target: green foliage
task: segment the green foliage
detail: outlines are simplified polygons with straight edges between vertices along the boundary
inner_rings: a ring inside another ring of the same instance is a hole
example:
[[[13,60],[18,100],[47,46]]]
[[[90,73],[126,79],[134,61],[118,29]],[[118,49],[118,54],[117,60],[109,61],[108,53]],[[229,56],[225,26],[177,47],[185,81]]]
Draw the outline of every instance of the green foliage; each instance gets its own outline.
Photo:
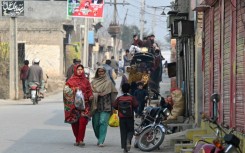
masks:
[[[133,35],[136,34],[139,36],[140,36],[140,31],[138,27],[134,25],[129,26],[125,25],[121,25],[121,36],[120,40],[121,39],[123,43],[123,48],[129,48],[133,41]],[[148,31],[145,31],[143,35],[146,36],[150,35]]]
[[[0,85],[1,83],[0,90],[0,99],[3,99],[8,98],[9,90],[8,92],[9,86],[9,77],[8,79],[9,73],[8,75],[9,71],[9,44],[4,42],[0,42]]]
[[[4,61],[8,61],[9,59],[9,44],[8,43],[0,42],[0,62]]]
[[[76,58],[80,59],[81,57],[81,50],[80,52],[81,48],[80,50],[81,47],[79,42],[75,42],[77,43],[73,43],[73,45],[70,45],[65,48],[67,49],[66,52],[67,68],[68,67],[72,64],[74,58]]]
[[[140,32],[140,31],[137,26],[133,25],[131,26],[121,25],[121,34],[122,32],[121,37],[122,42],[123,40],[123,48],[129,48],[132,43],[133,39],[133,35],[136,34],[138,34],[139,36]]]

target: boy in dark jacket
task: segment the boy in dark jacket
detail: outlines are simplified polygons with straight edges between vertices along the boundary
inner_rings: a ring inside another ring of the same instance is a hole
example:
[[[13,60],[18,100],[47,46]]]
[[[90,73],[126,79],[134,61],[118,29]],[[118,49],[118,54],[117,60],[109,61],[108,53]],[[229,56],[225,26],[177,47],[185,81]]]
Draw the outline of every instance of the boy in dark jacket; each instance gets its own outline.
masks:
[[[121,143],[121,148],[125,149],[124,150],[124,153],[126,153],[130,150],[131,146],[131,141],[133,137],[134,133],[134,113],[133,111],[136,107],[137,109],[138,104],[137,100],[132,96],[129,93],[130,88],[130,84],[126,83],[125,82],[122,86],[122,89],[123,95],[118,97],[115,102],[112,103],[112,105],[117,111],[118,109],[119,123],[120,127]]]
[[[144,89],[143,88],[143,83],[141,82],[140,81],[137,85],[137,91],[136,89],[133,96],[135,97],[139,104],[137,111],[137,116],[141,116],[145,106],[147,102],[148,94],[148,92]]]

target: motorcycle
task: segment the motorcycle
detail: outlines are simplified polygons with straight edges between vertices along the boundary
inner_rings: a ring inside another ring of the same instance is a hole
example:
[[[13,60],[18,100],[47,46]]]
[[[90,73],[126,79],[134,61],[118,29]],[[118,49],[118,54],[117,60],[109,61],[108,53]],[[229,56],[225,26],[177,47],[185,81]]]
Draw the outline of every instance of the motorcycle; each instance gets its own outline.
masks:
[[[152,151],[158,148],[162,143],[164,140],[166,132],[167,134],[168,129],[163,125],[162,120],[166,118],[166,117],[170,115],[170,112],[168,108],[166,107],[157,107],[147,106],[143,112],[143,116],[142,117],[141,122],[135,130],[135,140],[134,147],[137,148],[138,148],[143,151],[148,151],[146,152]]]
[[[35,105],[39,103],[37,102],[41,100],[41,98],[39,98],[39,96],[40,84],[37,82],[31,82],[33,83],[29,83],[30,97],[30,98],[33,103],[33,105]]]
[[[198,152],[207,153],[242,153],[242,152],[239,146],[240,142],[240,139],[233,134],[234,129],[233,128],[230,132],[226,132],[222,126],[217,123],[218,118],[217,115],[218,106],[217,103],[219,102],[220,98],[221,97],[217,94],[215,93],[211,96],[211,100],[213,103],[213,108],[214,114],[213,112],[213,117],[210,119],[204,115],[203,114],[203,119],[208,122],[213,124],[217,127],[214,128],[210,125],[209,125],[211,129],[215,131],[216,138],[214,139],[213,143],[207,142],[209,141],[201,140],[197,141],[194,148],[193,153],[200,153]],[[225,134],[223,138],[221,135],[221,131]]]
[[[37,103],[40,101],[42,100],[40,99],[45,97],[41,96],[40,91],[40,83],[36,82],[30,82],[28,86],[29,88],[30,93],[29,97],[33,103],[33,105],[39,104]],[[44,90],[43,92],[46,92],[48,85],[48,81],[49,77],[46,73],[46,80],[43,80],[42,83]]]

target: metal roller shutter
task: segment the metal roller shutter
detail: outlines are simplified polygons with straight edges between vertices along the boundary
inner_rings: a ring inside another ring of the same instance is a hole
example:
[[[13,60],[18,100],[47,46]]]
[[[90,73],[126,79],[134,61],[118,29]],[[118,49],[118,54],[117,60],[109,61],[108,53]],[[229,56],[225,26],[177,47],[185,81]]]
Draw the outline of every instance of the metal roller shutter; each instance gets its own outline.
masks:
[[[204,39],[205,43],[204,41],[204,91],[203,89],[204,93],[204,113],[209,114],[210,91],[210,68],[209,70],[210,64],[210,19],[209,17],[210,9],[209,9],[204,12],[204,20],[205,24],[204,31],[205,38]]]
[[[195,66],[194,67],[195,60],[194,62],[195,57],[194,59],[195,56],[194,45],[193,46],[194,42],[194,38],[190,38],[189,41],[190,51],[189,55],[190,53],[190,76],[191,76],[189,80],[190,82],[189,81],[190,85],[190,98],[191,104],[190,108],[191,106],[190,110],[191,108],[191,114],[189,115],[194,116],[195,110],[195,86],[194,82],[195,82],[194,72]]]
[[[245,60],[244,62],[245,56],[244,44],[245,40],[245,17],[241,18],[243,17],[241,16],[245,14],[245,8],[240,5],[242,4],[241,0],[238,0],[237,3],[237,9],[236,7],[237,13],[237,40],[236,47],[237,45],[236,64],[236,96],[235,113],[236,111],[235,122],[235,127],[240,131],[244,131],[245,133],[245,115],[244,111],[245,107],[245,96],[244,98],[245,88],[244,84],[245,80]]]
[[[230,51],[231,45],[230,47],[231,35],[231,7],[230,0],[226,0],[225,3],[224,14],[224,44],[223,49],[224,47],[223,54],[223,84],[222,82],[223,88],[223,110],[224,115],[223,116],[224,124],[228,126],[230,125],[230,95],[231,97],[230,90],[231,78],[230,69],[231,65],[230,60]]]
[[[214,79],[213,86],[213,92],[218,93],[219,95],[220,91],[219,87],[221,78],[220,77],[220,26],[221,28],[220,21],[220,10],[219,3],[216,3],[214,7],[214,40],[214,51],[213,72],[214,70],[213,77],[213,81]]]

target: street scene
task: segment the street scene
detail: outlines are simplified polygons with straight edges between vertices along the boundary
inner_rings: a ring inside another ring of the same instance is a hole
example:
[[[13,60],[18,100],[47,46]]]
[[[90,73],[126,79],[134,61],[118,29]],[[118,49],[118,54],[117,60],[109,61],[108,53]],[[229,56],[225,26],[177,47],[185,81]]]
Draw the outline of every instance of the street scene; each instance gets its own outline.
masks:
[[[0,150],[1,153],[19,153],[23,152],[30,153],[34,152],[37,153],[51,152],[56,153],[61,153],[72,152],[77,153],[81,152],[98,153],[109,153],[122,152],[122,149],[120,147],[120,134],[119,127],[109,127],[107,133],[109,134],[106,136],[105,147],[100,148],[96,145],[97,141],[92,128],[91,121],[89,122],[86,130],[85,139],[85,143],[86,143],[84,147],[73,147],[74,138],[71,127],[69,124],[64,123],[64,109],[62,91],[58,91],[53,93],[49,95],[38,104],[38,106],[32,104],[29,99],[23,99],[18,101],[4,100],[0,100],[0,122],[5,124],[0,125],[1,132],[0,135],[1,139],[0,141],[1,145]],[[160,152],[169,153],[173,153],[173,146],[170,146],[170,138],[177,135],[168,135],[165,139],[159,150],[151,151],[154,153]],[[132,147],[131,151],[136,153],[143,152],[138,149]],[[166,83],[161,85],[170,86],[169,78],[168,80],[165,75]],[[121,77],[116,80],[117,85],[118,83],[119,85]]]
[[[140,152],[187,153],[245,153],[245,0],[111,0],[0,0],[0,123],[0,153],[87,152],[106,152],[136,153]]]

